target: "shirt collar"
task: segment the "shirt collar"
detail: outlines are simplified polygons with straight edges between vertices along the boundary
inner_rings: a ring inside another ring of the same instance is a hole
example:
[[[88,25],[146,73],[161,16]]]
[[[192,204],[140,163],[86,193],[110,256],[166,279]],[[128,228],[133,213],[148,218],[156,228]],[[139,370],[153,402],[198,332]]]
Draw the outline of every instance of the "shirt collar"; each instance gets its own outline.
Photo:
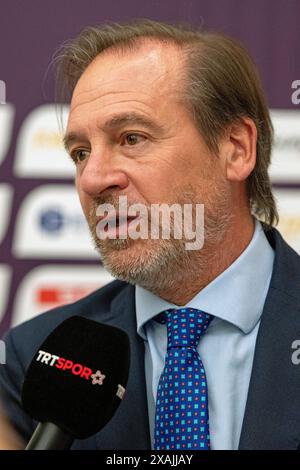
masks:
[[[190,300],[184,307],[197,308],[213,315],[219,319],[227,321],[238,327],[246,334],[252,330],[260,319],[269,286],[273,268],[274,253],[264,233],[260,222],[256,219],[254,233],[250,243],[239,257],[223,272]],[[164,300],[140,286],[136,286],[135,295],[137,322],[137,333],[146,340],[144,325],[160,312],[166,309],[180,307]]]

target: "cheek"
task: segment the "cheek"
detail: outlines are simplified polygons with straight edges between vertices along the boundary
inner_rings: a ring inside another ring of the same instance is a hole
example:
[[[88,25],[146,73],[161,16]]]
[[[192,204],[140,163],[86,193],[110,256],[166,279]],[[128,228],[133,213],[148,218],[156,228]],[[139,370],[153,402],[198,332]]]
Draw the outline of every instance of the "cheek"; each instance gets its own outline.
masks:
[[[85,216],[86,218],[88,215],[91,207],[92,201],[91,197],[81,190],[79,185],[75,182],[75,184],[80,203]]]
[[[158,168],[149,167],[147,171],[143,174],[137,175],[133,181],[137,193],[141,195],[144,200],[150,203],[168,202],[173,191],[174,181],[175,177],[170,170],[166,171],[162,167]]]
[[[156,153],[151,156],[153,158],[145,160],[137,165],[128,172],[131,181],[134,187],[140,195],[141,195],[149,202],[157,203],[158,202],[166,202],[170,201],[171,197],[174,192],[174,188],[182,185],[186,178],[187,168],[187,162],[170,152],[166,156],[166,152],[161,151],[158,157]]]

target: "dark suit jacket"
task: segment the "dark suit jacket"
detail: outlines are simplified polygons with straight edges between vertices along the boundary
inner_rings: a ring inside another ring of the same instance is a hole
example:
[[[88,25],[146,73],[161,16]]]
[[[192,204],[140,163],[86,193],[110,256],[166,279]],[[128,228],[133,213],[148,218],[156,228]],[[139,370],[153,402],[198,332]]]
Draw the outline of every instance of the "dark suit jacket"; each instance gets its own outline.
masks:
[[[266,233],[270,243],[275,250],[275,258],[273,275],[261,319],[256,345],[253,365],[239,447],[241,449],[300,449],[300,365],[293,365],[291,358],[293,351],[291,345],[295,339],[300,339],[300,257],[285,243],[278,231],[274,229]],[[120,327],[129,334],[131,346],[131,366],[125,399],[112,419],[103,430],[88,439],[75,441],[71,449],[150,449],[150,441],[144,367],[144,341],[136,334],[136,324],[134,287],[123,282],[115,281],[76,303],[56,309],[41,315],[11,330],[5,338],[7,349],[7,364],[0,366],[0,390],[7,395],[4,399],[7,412],[14,424],[27,442],[37,425],[22,410],[20,403],[20,393],[25,372],[37,349],[49,333],[63,320],[73,315],[82,315],[88,318]]]

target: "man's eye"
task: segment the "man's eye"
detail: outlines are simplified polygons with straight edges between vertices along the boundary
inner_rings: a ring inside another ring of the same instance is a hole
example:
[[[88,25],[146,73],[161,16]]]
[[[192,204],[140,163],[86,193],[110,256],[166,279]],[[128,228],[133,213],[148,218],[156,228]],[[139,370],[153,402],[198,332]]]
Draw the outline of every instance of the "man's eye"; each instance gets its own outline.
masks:
[[[129,133],[131,134],[127,134],[124,136],[123,145],[127,145],[132,146],[136,145],[140,143],[146,139],[146,137],[142,135],[134,133]]]
[[[78,150],[74,150],[71,154],[71,156],[75,163],[79,163],[85,160],[87,157],[89,153],[90,152],[84,149],[76,149]]]

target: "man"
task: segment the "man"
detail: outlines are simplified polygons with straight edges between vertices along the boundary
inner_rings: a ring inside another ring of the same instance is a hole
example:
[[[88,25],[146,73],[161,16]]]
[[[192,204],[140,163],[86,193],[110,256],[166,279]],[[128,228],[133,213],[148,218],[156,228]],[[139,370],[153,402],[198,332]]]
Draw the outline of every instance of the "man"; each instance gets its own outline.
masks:
[[[116,415],[102,431],[86,441],[75,441],[73,449],[239,449],[297,449],[300,441],[299,371],[292,361],[292,344],[300,330],[299,305],[300,259],[273,227],[278,218],[267,171],[270,161],[272,126],[255,68],[247,54],[235,41],[222,36],[150,21],[85,29],[77,39],[65,47],[59,56],[58,90],[71,97],[70,113],[64,142],[76,166],[76,187],[97,248],[105,266],[118,280],[76,303],[44,314],[12,330],[7,337],[7,366],[1,369],[1,387],[5,390],[7,414],[26,441],[36,426],[20,407],[20,391],[25,371],[40,343],[66,317],[79,314],[120,327],[128,332],[131,345],[131,367],[126,397]],[[121,233],[128,235],[133,224],[150,221],[154,204],[192,206],[192,221],[195,234],[201,225],[196,218],[196,207],[204,204],[204,242],[199,249],[187,249],[187,235],[175,237],[176,216],[171,218],[173,233],[170,237],[121,238]],[[126,197],[129,204],[139,204],[146,208],[146,215],[137,218],[122,214],[119,197]],[[187,342],[195,331],[186,329],[196,318],[198,341]],[[184,322],[185,329],[177,330],[173,339],[174,318]],[[182,370],[176,375],[176,358],[181,359]],[[117,226],[111,225],[113,209],[117,212]],[[103,204],[108,210],[108,215],[100,211]],[[179,341],[176,347],[172,342],[175,337]]]

